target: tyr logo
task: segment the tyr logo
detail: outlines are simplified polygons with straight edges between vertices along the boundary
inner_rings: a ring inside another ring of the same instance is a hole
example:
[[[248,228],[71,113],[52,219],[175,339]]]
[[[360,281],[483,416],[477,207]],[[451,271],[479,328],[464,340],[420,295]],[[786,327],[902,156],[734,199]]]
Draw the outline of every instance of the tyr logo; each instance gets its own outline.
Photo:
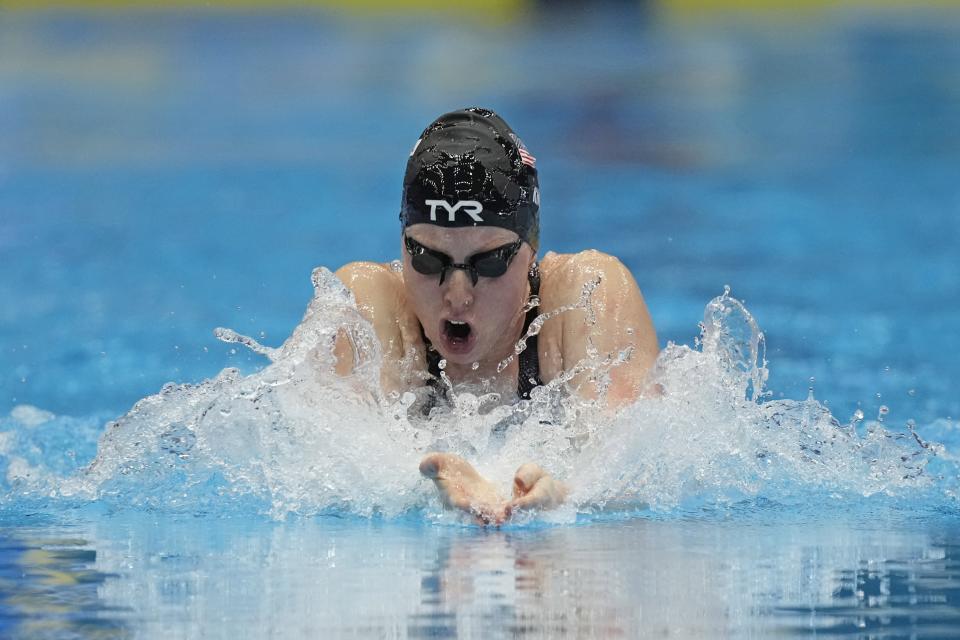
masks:
[[[476,222],[483,222],[483,220],[479,215],[483,210],[482,204],[474,200],[459,201],[451,206],[446,200],[433,200],[427,199],[424,203],[430,207],[430,221],[437,221],[437,216],[436,211],[438,206],[443,207],[448,213],[448,222],[454,222],[456,212],[461,209],[471,217]]]

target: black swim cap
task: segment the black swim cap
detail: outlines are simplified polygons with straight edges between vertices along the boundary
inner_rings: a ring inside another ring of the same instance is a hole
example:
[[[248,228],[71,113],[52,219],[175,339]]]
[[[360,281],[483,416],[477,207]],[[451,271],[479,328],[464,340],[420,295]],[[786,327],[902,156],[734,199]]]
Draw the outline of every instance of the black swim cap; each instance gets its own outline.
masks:
[[[540,199],[535,159],[503,119],[491,110],[475,107],[452,112],[441,116],[424,130],[411,153],[406,169],[400,218],[403,228],[420,222],[449,227],[478,226],[495,226],[513,230],[536,250],[539,238],[539,205]]]

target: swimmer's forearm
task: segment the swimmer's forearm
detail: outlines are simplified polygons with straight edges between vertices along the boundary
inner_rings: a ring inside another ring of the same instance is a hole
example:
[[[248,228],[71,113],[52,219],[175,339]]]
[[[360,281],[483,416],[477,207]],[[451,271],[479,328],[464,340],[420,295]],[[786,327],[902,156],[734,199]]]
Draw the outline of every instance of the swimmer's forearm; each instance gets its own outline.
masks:
[[[352,343],[349,338],[345,330],[341,329],[337,332],[334,344],[333,353],[335,360],[335,372],[339,375],[344,377],[349,375],[353,372],[355,365],[355,354]]]

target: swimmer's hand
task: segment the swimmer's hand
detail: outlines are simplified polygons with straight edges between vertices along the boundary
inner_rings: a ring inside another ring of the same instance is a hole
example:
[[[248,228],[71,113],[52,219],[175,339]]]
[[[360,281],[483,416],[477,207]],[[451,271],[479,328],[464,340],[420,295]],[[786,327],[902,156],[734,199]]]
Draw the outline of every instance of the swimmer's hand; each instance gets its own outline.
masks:
[[[472,515],[480,525],[501,524],[506,520],[505,506],[506,502],[492,484],[484,478],[465,460],[457,455],[446,453],[431,453],[424,457],[419,466],[420,473],[433,480],[443,502],[447,508],[458,509]]]
[[[505,507],[505,513],[508,518],[518,511],[549,509],[554,508],[562,504],[568,495],[569,491],[565,484],[556,480],[540,466],[532,462],[522,465],[516,472],[513,485],[513,498]]]
[[[563,484],[555,480],[538,465],[530,462],[520,467],[515,476],[513,486],[513,499],[508,501],[503,499],[492,483],[485,479],[464,458],[448,453],[431,453],[424,457],[419,466],[421,474],[433,480],[443,502],[447,508],[458,509],[473,516],[478,525],[501,525],[517,511],[547,509],[555,507],[562,503],[568,492]]]

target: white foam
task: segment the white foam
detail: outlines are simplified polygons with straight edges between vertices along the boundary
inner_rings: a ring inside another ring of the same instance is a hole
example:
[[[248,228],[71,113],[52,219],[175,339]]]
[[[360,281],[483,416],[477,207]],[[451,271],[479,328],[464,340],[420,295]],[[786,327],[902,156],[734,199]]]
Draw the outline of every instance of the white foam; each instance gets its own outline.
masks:
[[[14,456],[9,459],[7,469],[6,480],[11,486],[22,485],[34,486],[44,477],[45,473],[42,469],[32,465],[26,460],[18,456]]]
[[[0,455],[5,455],[10,452],[16,436],[11,432],[5,431],[0,433]]]
[[[25,404],[14,406],[10,413],[10,417],[27,427],[34,428],[55,419],[55,414],[38,408],[34,406]]]

